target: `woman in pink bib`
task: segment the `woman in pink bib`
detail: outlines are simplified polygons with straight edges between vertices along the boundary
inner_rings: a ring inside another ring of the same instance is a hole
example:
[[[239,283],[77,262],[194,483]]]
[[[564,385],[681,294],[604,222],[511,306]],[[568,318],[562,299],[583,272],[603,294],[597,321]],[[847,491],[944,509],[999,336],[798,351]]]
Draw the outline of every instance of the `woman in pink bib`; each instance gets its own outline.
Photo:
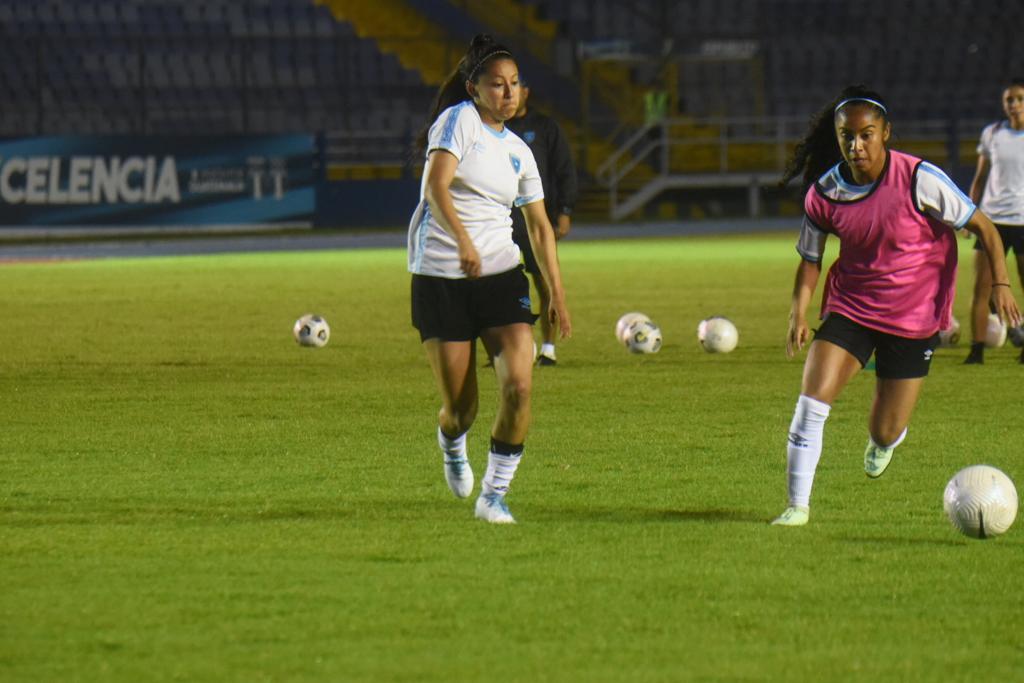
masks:
[[[784,175],[784,183],[801,174],[807,188],[803,224],[797,250],[801,257],[794,286],[787,339],[787,354],[791,357],[811,340],[806,312],[820,275],[825,242],[830,233],[840,240],[841,250],[825,281],[821,309],[823,322],[811,342],[804,368],[801,391],[790,428],[787,455],[789,506],[772,524],[784,526],[806,525],[814,475],[821,453],[824,425],[833,403],[847,383],[875,354],[877,383],[869,421],[869,439],[864,458],[865,473],[872,479],[882,475],[903,438],[938,341],[938,332],[950,323],[957,264],[956,230],[965,229],[976,235],[991,256],[992,304],[1004,320],[1019,325],[1020,312],[1010,292],[1002,244],[994,226],[940,169],[925,161],[888,148],[891,131],[887,108],[881,96],[861,86],[851,86],[816,116],[806,137],[797,147]]]

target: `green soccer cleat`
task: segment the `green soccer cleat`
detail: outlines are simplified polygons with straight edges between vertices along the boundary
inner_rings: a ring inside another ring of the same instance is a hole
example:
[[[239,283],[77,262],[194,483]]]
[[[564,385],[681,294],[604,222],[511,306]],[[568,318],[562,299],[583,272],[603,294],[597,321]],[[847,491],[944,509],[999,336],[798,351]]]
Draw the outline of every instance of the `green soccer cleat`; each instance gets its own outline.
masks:
[[[803,506],[789,506],[781,515],[771,522],[771,525],[780,526],[802,526],[807,524],[809,520],[809,507]]]
[[[885,472],[891,461],[896,447],[882,448],[869,441],[864,457],[864,467],[866,475],[870,478],[878,478]]]

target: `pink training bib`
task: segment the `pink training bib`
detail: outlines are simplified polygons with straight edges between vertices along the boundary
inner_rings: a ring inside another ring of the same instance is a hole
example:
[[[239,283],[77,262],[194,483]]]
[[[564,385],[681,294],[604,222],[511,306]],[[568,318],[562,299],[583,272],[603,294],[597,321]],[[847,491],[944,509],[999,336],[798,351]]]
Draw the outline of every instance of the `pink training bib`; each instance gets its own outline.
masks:
[[[890,150],[882,173],[872,190],[862,198],[851,201],[834,200],[824,195],[818,184],[809,189],[805,198],[805,214],[819,229],[837,236],[840,241],[840,254],[827,275],[822,297],[822,317],[835,311],[871,329],[908,338],[926,338],[950,325],[957,264],[957,248],[953,228],[919,211],[914,196],[915,179],[921,160],[913,156]]]

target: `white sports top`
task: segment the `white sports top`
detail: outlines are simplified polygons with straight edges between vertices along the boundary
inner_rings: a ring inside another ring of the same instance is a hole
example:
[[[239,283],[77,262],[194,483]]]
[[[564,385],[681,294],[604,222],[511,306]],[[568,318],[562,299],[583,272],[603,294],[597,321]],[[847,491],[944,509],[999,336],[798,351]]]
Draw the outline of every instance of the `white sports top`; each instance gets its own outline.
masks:
[[[980,209],[995,223],[1003,225],[1024,226],[1024,131],[1013,130],[1007,121],[1000,121],[989,125],[983,130],[977,150],[979,154],[988,159],[990,163],[990,170],[980,204]]]
[[[520,262],[520,251],[512,239],[511,209],[543,199],[542,183],[534,157],[528,145],[507,128],[499,133],[483,123],[472,101],[464,101],[445,110],[432,125],[428,134],[427,155],[434,150],[447,150],[459,160],[450,190],[456,212],[480,256],[483,276],[501,273],[517,267]],[[420,200],[410,222],[408,238],[408,268],[411,273],[455,279],[466,277],[460,267],[456,240],[436,221],[425,198],[427,177],[425,173],[421,185]]]

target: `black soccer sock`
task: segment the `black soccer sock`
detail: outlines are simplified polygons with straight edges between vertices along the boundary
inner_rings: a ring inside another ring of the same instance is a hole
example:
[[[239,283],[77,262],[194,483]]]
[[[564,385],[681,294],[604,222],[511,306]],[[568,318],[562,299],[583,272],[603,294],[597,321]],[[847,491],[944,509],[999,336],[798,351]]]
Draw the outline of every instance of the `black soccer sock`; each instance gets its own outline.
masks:
[[[517,456],[521,455],[524,449],[524,444],[512,444],[498,440],[492,437],[491,440],[491,452],[497,454],[511,456]]]

